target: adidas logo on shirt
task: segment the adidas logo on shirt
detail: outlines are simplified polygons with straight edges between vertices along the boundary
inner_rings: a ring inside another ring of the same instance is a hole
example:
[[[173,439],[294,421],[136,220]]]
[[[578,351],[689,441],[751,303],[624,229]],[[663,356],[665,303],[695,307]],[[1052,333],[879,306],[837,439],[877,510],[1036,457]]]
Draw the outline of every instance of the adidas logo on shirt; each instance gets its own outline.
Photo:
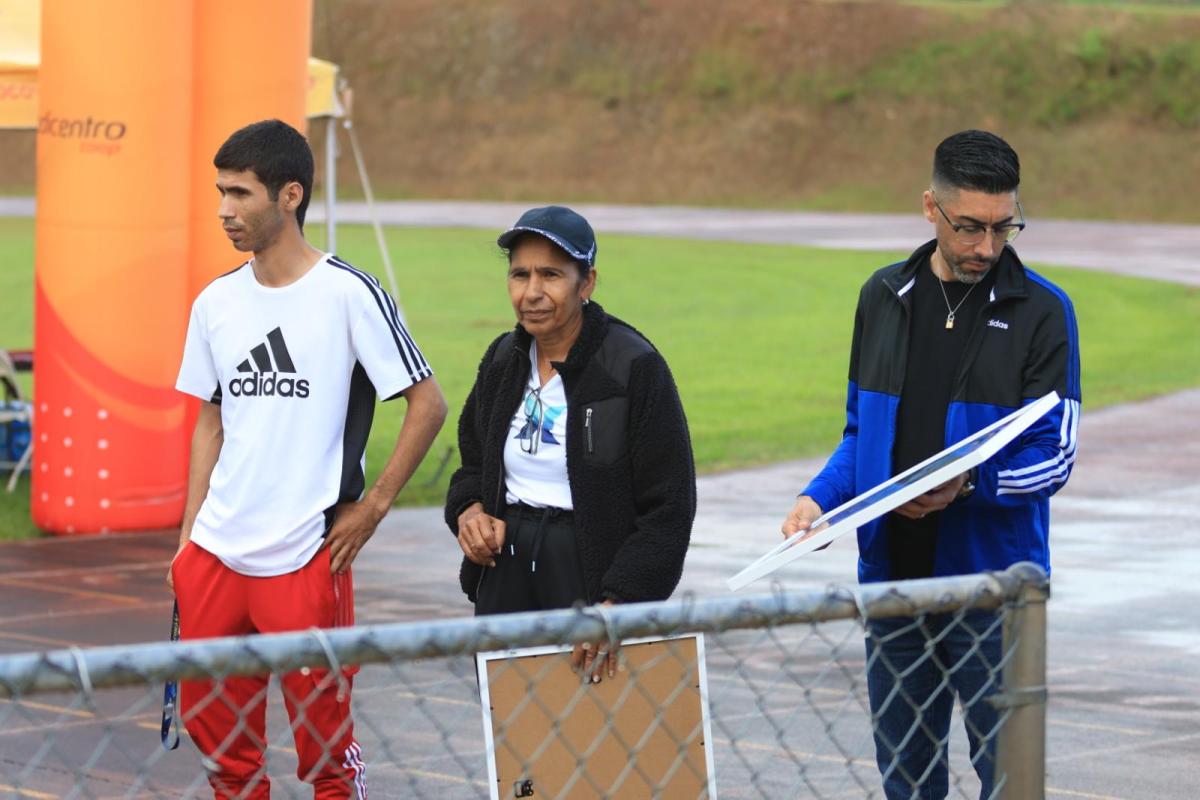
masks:
[[[279,377],[280,374],[295,374],[296,370],[279,327],[267,333],[266,342],[258,344],[250,350],[250,357],[242,361],[237,367],[238,373],[251,373],[245,377],[231,379],[228,386],[229,394],[235,397],[295,397],[301,399],[309,397],[309,380],[290,377]]]

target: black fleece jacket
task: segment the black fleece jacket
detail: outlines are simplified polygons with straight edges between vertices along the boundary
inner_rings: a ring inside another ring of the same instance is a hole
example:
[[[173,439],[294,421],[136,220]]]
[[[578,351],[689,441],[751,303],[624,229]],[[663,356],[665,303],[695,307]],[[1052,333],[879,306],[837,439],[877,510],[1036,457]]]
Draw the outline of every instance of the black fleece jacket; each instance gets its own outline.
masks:
[[[694,461],[686,421],[678,393],[666,361],[642,335],[592,302],[584,307],[583,329],[565,361],[552,364],[561,376],[568,402],[567,469],[574,510],[574,523],[589,601],[635,602],[666,599],[679,582],[696,509]],[[452,475],[445,508],[446,523],[457,537],[457,516],[474,502],[481,502],[487,514],[501,518],[505,505],[503,450],[507,432],[530,375],[530,336],[519,326],[494,340],[485,353],[459,420],[459,444],[462,466]],[[459,578],[464,591],[473,603],[483,568],[464,558]]]

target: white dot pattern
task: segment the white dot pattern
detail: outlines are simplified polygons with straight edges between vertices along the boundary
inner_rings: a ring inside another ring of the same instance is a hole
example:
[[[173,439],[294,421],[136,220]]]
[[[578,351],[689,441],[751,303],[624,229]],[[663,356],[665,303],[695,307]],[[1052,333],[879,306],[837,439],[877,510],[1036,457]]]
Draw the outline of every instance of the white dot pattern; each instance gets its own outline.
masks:
[[[78,409],[72,406],[62,406],[61,411],[63,418],[73,418],[77,409],[83,413],[91,413],[86,409]],[[106,466],[96,469],[95,475],[99,481],[110,480],[111,472]],[[72,495],[58,495],[61,499],[62,505],[68,508],[74,508],[76,504],[76,497]],[[99,509],[107,511],[114,507],[110,497],[103,497],[96,501]],[[97,449],[105,451],[110,450],[110,438],[102,437],[95,440]],[[61,466],[63,478],[72,479],[76,476],[74,465]],[[110,411],[104,407],[95,410],[97,420],[106,421],[110,416]],[[50,445],[52,431],[38,433],[38,441],[44,445]],[[52,464],[47,460],[40,460],[37,469],[44,474],[50,473]],[[76,443],[71,435],[61,437],[61,447],[72,448]],[[41,402],[38,407],[40,413],[47,414],[51,409],[51,403]],[[51,492],[40,492],[40,503],[49,503],[51,499]],[[67,525],[62,528],[66,534],[73,534],[77,531],[75,525]],[[99,533],[110,533],[110,528],[101,526]]]

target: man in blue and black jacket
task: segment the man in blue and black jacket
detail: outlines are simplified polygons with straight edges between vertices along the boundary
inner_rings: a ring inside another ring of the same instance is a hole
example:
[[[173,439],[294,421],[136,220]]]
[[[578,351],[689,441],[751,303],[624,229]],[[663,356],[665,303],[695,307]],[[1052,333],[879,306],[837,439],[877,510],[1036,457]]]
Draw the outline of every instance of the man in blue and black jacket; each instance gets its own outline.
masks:
[[[1074,461],[1080,405],[1078,334],[1072,303],[1063,291],[1022,264],[1011,244],[1025,225],[1018,197],[1019,159],[1010,146],[992,133],[970,130],[946,138],[935,151],[931,188],[923,194],[923,215],[935,226],[936,238],[917,249],[906,261],[878,269],[860,291],[851,349],[846,424],[843,439],[823,469],[804,490],[782,526],[785,536],[804,530],[819,516],[1053,390],[1063,401],[994,458],[858,529],[859,580],[869,582],[974,573],[1032,560],[1049,571],[1049,497],[1066,483]],[[869,696],[876,723],[876,751],[887,797],[944,797],[949,787],[944,753],[954,694],[963,702],[973,760],[987,798],[992,789],[996,712],[982,699],[993,692],[1000,659],[1000,626],[994,614],[970,611],[964,623],[935,615],[906,630],[902,621],[873,621],[867,642]]]

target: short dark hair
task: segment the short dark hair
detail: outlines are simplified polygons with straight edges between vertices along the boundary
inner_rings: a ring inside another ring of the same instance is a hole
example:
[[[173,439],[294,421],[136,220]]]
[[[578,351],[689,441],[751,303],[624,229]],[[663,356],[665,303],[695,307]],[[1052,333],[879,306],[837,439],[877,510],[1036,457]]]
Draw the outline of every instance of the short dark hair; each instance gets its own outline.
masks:
[[[276,200],[281,189],[289,182],[298,182],[303,190],[303,197],[296,211],[297,222],[302,230],[312,188],[314,172],[314,160],[310,146],[302,134],[290,125],[277,119],[271,119],[250,124],[234,132],[221,146],[214,158],[213,164],[218,170],[252,171],[266,187],[270,200]]]
[[[937,146],[934,157],[932,179],[934,186],[947,189],[979,191],[991,194],[999,194],[1016,191],[1020,181],[1020,167],[1018,155],[1002,138],[990,132],[978,130],[967,130],[949,136]]]

